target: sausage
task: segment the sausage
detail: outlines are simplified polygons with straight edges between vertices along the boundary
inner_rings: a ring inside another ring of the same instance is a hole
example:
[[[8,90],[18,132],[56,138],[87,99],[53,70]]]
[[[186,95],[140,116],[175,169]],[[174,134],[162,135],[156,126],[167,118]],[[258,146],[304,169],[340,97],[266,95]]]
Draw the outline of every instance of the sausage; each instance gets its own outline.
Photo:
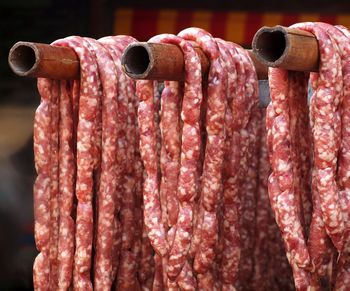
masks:
[[[36,238],[39,254],[34,265],[34,283],[36,289],[54,289],[67,290],[71,284],[73,264],[74,238],[76,247],[74,261],[74,290],[91,290],[90,273],[93,238],[96,245],[95,270],[93,274],[95,289],[111,288],[118,266],[118,250],[123,244],[118,238],[122,227],[127,238],[137,235],[139,241],[124,239],[124,246],[129,252],[121,255],[123,266],[118,271],[130,286],[129,278],[124,275],[137,274],[137,266],[140,260],[135,257],[141,253],[141,233],[142,223],[134,221],[134,217],[140,217],[141,207],[142,164],[136,147],[138,136],[135,109],[138,105],[133,82],[123,77],[121,83],[116,83],[116,76],[121,75],[120,60],[121,50],[134,39],[122,35],[109,42],[105,39],[105,46],[93,39],[72,37],[56,41],[54,45],[70,47],[75,50],[80,60],[81,76],[80,81],[61,81],[39,80],[38,88],[42,96],[42,104],[38,110],[35,126],[35,139],[36,163],[38,175],[34,193],[36,220]],[[125,200],[123,210],[131,211],[131,216],[122,214],[123,226],[116,217],[119,213],[122,196]],[[126,195],[122,195],[120,189],[116,189],[117,183],[126,186]],[[116,94],[120,88],[125,88],[123,97]],[[77,206],[73,205],[74,191],[77,199]],[[133,275],[135,284],[139,288],[138,279]],[[76,219],[76,233],[74,233],[74,219]],[[120,148],[124,149],[124,155],[120,155]],[[122,184],[122,178],[127,182]]]
[[[317,275],[313,280],[317,280],[317,277],[324,278],[327,276],[325,266],[329,261],[328,255],[329,251],[332,247],[331,241],[327,235],[322,217],[322,213],[320,205],[319,196],[318,192],[316,190],[316,183],[315,170],[313,170],[312,181],[313,203],[313,210],[308,241],[308,246],[311,259]]]
[[[96,117],[99,105],[99,95],[94,94],[99,91],[99,86],[97,70],[97,65],[82,38],[78,37],[70,37],[55,43],[64,46],[69,46],[75,50],[80,60],[81,78],[79,105],[79,120],[77,130],[77,167],[76,190],[77,203],[76,222],[76,247],[75,251],[73,280],[74,288],[78,290],[92,290],[92,285],[90,279],[91,256],[93,233],[93,210],[92,206],[93,190],[93,172],[98,163],[98,160],[95,155],[98,147],[96,143],[98,140],[94,134],[97,134]]]
[[[227,86],[227,96],[228,106],[226,112],[226,116],[225,125],[227,129],[225,151],[224,178],[222,206],[222,213],[220,229],[220,236],[219,240],[220,248],[217,252],[217,257],[216,261],[219,261],[219,268],[222,278],[225,288],[234,283],[236,279],[240,254],[239,222],[238,215],[238,210],[240,202],[239,196],[238,173],[240,158],[239,150],[240,144],[240,135],[237,127],[235,126],[236,122],[236,108],[240,98],[233,98],[236,94],[237,78],[237,71],[233,70],[229,72],[230,66],[235,67],[235,63],[238,56],[233,46],[229,43],[216,38],[221,54],[222,64],[227,66],[228,75]],[[235,53],[232,56],[231,52]]]
[[[195,204],[193,209],[194,213],[193,218],[193,226],[194,226],[189,253],[190,258],[194,259],[196,253],[199,245],[201,242],[201,227],[203,223],[203,213],[204,209],[201,203],[201,185],[200,180],[203,173],[203,163],[205,155],[206,143],[207,138],[206,125],[206,117],[208,93],[207,78],[202,81],[202,101],[200,111],[200,134],[201,138],[200,139],[201,143],[200,150],[200,156],[197,167],[199,176],[199,180],[198,191],[196,196],[194,200]]]
[[[217,213],[219,222],[219,238],[217,243],[215,263],[213,269],[216,274],[221,271],[220,267],[223,257],[223,253],[227,248],[226,240],[224,239],[225,229],[225,223],[227,232],[227,226],[234,228],[235,226],[234,219],[229,226],[227,215],[229,213],[233,213],[237,205],[231,201],[236,198],[231,194],[235,192],[235,188],[230,186],[237,180],[233,169],[237,161],[238,151],[234,150],[236,144],[233,140],[233,134],[232,127],[233,119],[231,106],[233,97],[235,94],[235,87],[237,80],[237,74],[235,70],[232,70],[231,74],[227,73],[227,83],[226,96],[228,105],[226,109],[225,122],[226,133],[223,172],[223,188],[222,195],[219,200],[219,204]],[[218,38],[215,38],[220,50],[220,62],[228,73],[230,66],[234,66],[228,47],[228,43]],[[228,211],[228,207],[234,210],[232,211]],[[232,240],[232,244],[234,245],[234,240]],[[238,234],[238,231],[234,232]]]
[[[321,278],[326,278],[327,273],[326,272],[327,267],[329,250],[333,246],[326,232],[324,223],[322,217],[322,211],[320,206],[319,195],[317,191],[316,183],[317,181],[315,167],[311,171],[311,185],[312,197],[313,209],[309,233],[308,240],[308,245],[312,266],[314,266],[316,272],[312,276],[312,281],[315,282]],[[312,95],[310,102],[311,103],[310,110],[310,124],[312,131],[314,127],[314,116],[315,106],[312,106],[315,99]],[[314,75],[310,76],[311,83],[313,87],[314,92],[316,92],[318,82]]]
[[[290,120],[288,111],[289,107],[288,103],[284,101],[290,96],[286,85],[289,77],[286,71],[271,69],[269,73],[270,77],[271,98],[274,98],[270,108],[271,111],[274,111],[273,116],[267,123],[268,130],[271,130],[270,135],[270,151],[272,151],[270,158],[273,171],[276,172],[276,179],[281,190],[291,190],[294,196],[293,178],[294,180],[293,169],[293,161],[291,157],[291,154],[293,150],[290,145],[291,136],[290,129]],[[290,207],[290,211],[294,211],[293,217],[298,223],[298,227],[302,232],[300,205],[300,196],[298,196]],[[278,219],[277,214],[276,215],[276,219]],[[299,263],[302,265],[306,263]]]
[[[345,223],[344,240],[344,246],[336,267],[335,289],[340,290],[349,288],[350,284],[349,280],[347,279],[348,269],[348,263],[350,259],[349,252],[350,237],[349,214],[349,196],[348,198],[349,180],[348,174],[350,164],[348,155],[349,141],[349,134],[347,130],[347,126],[350,114],[349,108],[350,102],[349,88],[350,84],[349,73],[350,49],[348,42],[350,35],[349,31],[345,27],[333,26],[324,24],[320,24],[327,30],[329,35],[334,39],[338,47],[341,59],[343,82],[343,98],[340,104],[341,120],[341,132],[339,135],[341,138],[340,148],[338,158],[338,182],[340,190],[339,195],[339,200],[341,204],[342,215]]]
[[[122,204],[124,177],[126,155],[125,150],[126,146],[125,135],[125,129],[127,117],[127,102],[125,89],[125,82],[122,78],[121,64],[120,63],[121,54],[119,46],[122,46],[115,37],[107,37],[97,40],[104,45],[103,46],[107,48],[113,61],[117,75],[117,79],[116,81],[118,94],[115,99],[117,111],[115,114],[115,118],[116,122],[115,126],[116,134],[115,132],[116,142],[115,171],[115,180],[116,186],[113,199],[114,204],[113,229],[113,235],[112,259],[111,257],[112,265],[111,278],[114,282],[117,273],[121,258],[122,234],[122,224],[120,214]]]
[[[35,238],[39,253],[34,264],[34,285],[35,289],[92,290],[91,278],[96,289],[168,290],[226,290],[245,289],[292,290],[291,269],[296,290],[320,289],[325,283],[346,289],[349,257],[348,193],[347,128],[347,64],[348,46],[344,44],[349,32],[343,28],[334,28],[328,25],[307,23],[294,26],[314,33],[319,40],[321,57],[320,76],[312,73],[309,79],[316,91],[308,111],[306,100],[307,75],[270,68],[270,79],[272,102],[268,107],[266,121],[266,141],[272,172],[268,180],[267,153],[259,149],[261,113],[257,108],[257,80],[249,56],[237,45],[213,38],[205,31],[194,28],[186,29],[177,36],[166,34],[154,37],[155,42],[176,44],[184,52],[186,79],[183,85],[167,81],[161,99],[155,82],[139,81],[136,88],[120,71],[120,56],[126,45],[134,40],[128,37],[110,37],[97,41],[76,36],[60,40],[54,44],[73,48],[80,58],[81,82],[40,80],[38,85],[42,100],[35,119],[34,146],[38,176],[34,188],[35,214]],[[208,80],[202,80],[200,63],[193,46],[200,46],[211,62]],[[282,236],[287,256],[286,260],[279,231]],[[267,204],[269,198],[274,215]],[[74,237],[76,248],[73,262]],[[91,273],[91,261],[95,267]],[[73,197],[76,192],[76,207]]]
[[[273,116],[266,125],[271,130],[268,143],[270,150],[275,153],[271,160],[274,172],[281,177],[270,176],[270,195],[271,203],[274,209],[273,192],[281,191],[280,202],[283,194],[282,189],[290,189],[294,184],[294,211],[293,216],[299,219],[300,225],[304,225],[304,218],[309,220],[310,210],[308,183],[309,169],[307,158],[307,145],[298,144],[298,134],[304,134],[304,138],[307,137],[307,128],[299,128],[296,120],[288,116],[287,110],[291,111],[290,116],[302,115],[307,116],[307,112],[302,113],[299,107],[302,100],[305,105],[306,79],[302,74],[288,73],[281,71],[273,70],[270,77],[272,96],[277,98],[272,103]],[[328,202],[337,204],[336,187],[332,181],[322,180],[321,176],[331,179],[332,167],[321,168],[325,166],[331,166],[332,160],[328,165],[322,162],[322,152],[326,147],[319,142],[325,137],[321,135],[322,122],[319,114],[325,112],[320,107],[320,100],[325,93],[321,91],[312,100],[311,111],[315,153],[315,173],[313,182],[316,186],[313,195],[314,210],[310,229],[309,242],[309,249],[311,257],[311,267],[319,269],[327,257],[327,253],[330,248],[327,244],[327,238],[323,229],[322,214],[324,219],[325,213],[319,207],[317,199],[325,194],[325,183],[330,190],[333,201]],[[293,263],[293,257],[287,253],[293,272],[295,283],[298,290],[308,287],[319,288],[319,282],[316,274],[308,275],[307,271],[301,269],[309,266],[305,264]],[[335,112],[331,133],[333,129],[333,148],[326,152],[332,154],[332,150],[337,151],[339,124],[337,114]],[[333,243],[340,248],[341,242],[342,221],[339,220],[339,228],[334,232]],[[321,90],[325,85],[313,76],[312,84]],[[283,233],[287,222],[283,227],[284,222],[276,214],[276,219]],[[302,250],[296,250],[296,254],[301,258],[301,254],[308,255],[304,248],[304,242],[301,243]],[[311,28],[322,36],[324,41],[325,36],[319,28]],[[275,140],[276,136],[286,130],[283,139]],[[304,234],[307,232],[308,222],[305,222]],[[288,238],[285,237],[285,243],[288,252]],[[302,155],[297,151],[298,147],[304,151]],[[289,91],[284,87],[289,81]],[[290,97],[289,104],[284,101]],[[298,236],[302,238],[301,230]],[[308,261],[305,255],[305,263]],[[324,73],[321,67],[321,74]],[[301,156],[298,161],[297,156]]]
[[[133,245],[131,250],[133,253],[135,260],[135,268],[134,273],[136,274],[135,279],[139,282],[138,276],[137,275],[140,268],[141,257],[142,253],[142,220],[143,222],[141,206],[142,200],[140,204],[138,201],[135,203],[139,204],[139,207],[136,207],[135,212],[135,223],[136,221],[135,228],[135,237]]]
[[[163,275],[164,285],[166,289],[171,290],[179,290],[178,284],[177,282],[170,279],[167,274],[168,270],[168,256],[164,257],[163,258]],[[169,228],[167,235],[168,245],[169,243],[169,249],[172,249],[173,247],[176,231],[176,225],[172,226],[174,227]],[[182,272],[184,272],[184,268],[182,268],[182,270],[179,275],[177,279],[181,281],[183,278],[179,278]]]
[[[163,197],[164,206],[162,207],[163,223],[167,231],[167,240],[169,247],[169,251],[172,248],[175,236],[175,232],[179,209],[179,202],[177,198],[177,194],[178,178],[180,167],[181,137],[180,130],[180,106],[182,91],[178,82],[168,81],[164,81],[164,88],[161,95],[161,104],[160,125],[162,145],[161,154],[161,172],[162,176],[161,189],[161,197]],[[177,289],[177,283],[170,281],[167,275],[168,261],[168,256],[162,259],[163,265],[163,284],[169,289]]]
[[[179,274],[177,273],[181,271],[186,260],[186,256],[191,242],[192,222],[193,218],[192,206],[191,203],[186,203],[182,202],[179,209],[179,214],[174,241],[169,256],[167,272],[169,278],[173,281]]]
[[[129,123],[133,121],[128,119],[128,113],[130,104],[128,98],[135,93],[131,87],[130,81],[126,78],[121,69],[121,56],[122,52],[127,45],[136,40],[128,36],[112,36],[99,39],[99,42],[103,44],[109,51],[114,63],[117,74],[117,88],[118,94],[115,101],[117,104],[117,113],[115,114],[117,122],[116,127],[117,146],[116,165],[116,183],[117,187],[115,192],[114,201],[114,235],[112,257],[112,281],[115,278],[119,263],[119,254],[123,243],[123,249],[129,248],[131,240],[130,238],[133,234],[131,225],[133,224],[133,214],[128,221],[126,214],[130,214],[132,203],[128,205],[127,201],[123,201],[123,199],[130,199],[132,194],[125,194],[124,191],[131,192],[130,185],[134,183],[127,173],[125,173],[127,156],[132,152],[132,147],[127,147],[127,135],[130,140],[130,127]],[[138,178],[141,179],[140,173],[138,173]],[[128,258],[128,256],[124,256],[121,258]],[[142,170],[142,165],[138,170]]]
[[[197,282],[195,277],[192,271],[192,267],[191,267],[189,262],[187,261],[186,261],[183,268],[178,277],[177,281],[180,288],[180,290],[192,291],[197,290]]]
[[[46,79],[38,79],[38,89],[41,96],[41,102],[36,112],[34,122],[34,142],[35,164],[36,170],[38,175],[35,182],[33,191],[34,199],[34,215],[35,219],[34,230],[36,246],[39,252],[40,252],[35,259],[33,269],[33,276],[34,288],[37,290],[49,290],[50,264],[49,258],[50,254],[50,201],[51,191],[50,187],[51,177],[51,140],[50,136],[51,132],[51,93],[52,83]]]
[[[238,210],[241,247],[239,266],[239,285],[248,285],[246,277],[252,272],[252,248],[254,236],[252,233],[254,230],[254,211],[255,197],[254,189],[256,186],[255,178],[250,176],[258,169],[249,170],[250,160],[255,155],[253,141],[251,133],[255,126],[252,122],[254,113],[252,112],[257,106],[258,99],[257,96],[257,78],[252,66],[251,62],[245,51],[237,45],[233,45],[232,54],[236,56],[236,68],[239,75],[237,93],[238,99],[234,104],[233,112],[235,112],[234,127],[239,131],[240,137],[239,147],[240,155],[238,174],[239,199]]]
[[[163,189],[166,203],[166,209],[164,210],[167,214],[167,220],[166,222],[169,227],[176,225],[178,214],[178,201],[176,198],[177,194],[176,192],[178,183],[178,179],[180,164],[181,140],[180,131],[180,111],[179,104],[181,100],[179,82],[167,81],[164,84],[164,88],[161,97],[161,119],[160,126],[162,137],[162,154],[161,158],[162,176],[162,182],[161,189]]]
[[[125,250],[121,252],[121,254],[120,265],[118,271],[116,290],[139,290],[140,287],[135,277],[136,276],[135,269],[135,263],[136,261],[132,252],[127,250]]]
[[[273,149],[270,155],[270,159],[272,170],[268,183],[270,202],[275,214],[276,221],[281,231],[286,249],[287,257],[292,267],[296,286],[298,290],[310,285],[308,273],[302,269],[310,265],[310,259],[303,234],[303,230],[300,217],[300,205],[295,197],[293,182],[293,167],[291,159],[291,154],[290,141],[291,137],[290,132],[290,121],[288,112],[289,108],[286,101],[288,97],[288,72],[280,69],[269,69],[269,78],[271,98],[272,102],[269,109],[274,111],[274,118],[267,121],[268,130],[272,130],[268,135],[268,142],[270,142],[269,150]]]
[[[142,197],[143,170],[143,167],[138,147],[139,142],[139,138],[137,122],[137,118],[135,118],[135,125],[136,137],[135,144],[136,142],[135,153],[135,177],[136,181],[135,188],[135,202],[136,206],[135,221],[136,221],[135,238],[134,244],[132,249],[136,260],[136,266],[135,273],[137,274],[136,278],[141,286],[138,274],[141,267],[142,247],[143,224]],[[137,98],[134,98],[134,107],[137,112],[138,105]],[[134,85],[132,92],[136,97]]]
[[[59,107],[59,117],[60,121],[59,128],[59,205],[59,229],[58,252],[58,286],[60,290],[67,290],[71,284],[73,268],[74,249],[75,223],[72,217],[75,179],[76,172],[73,137],[74,138],[73,112],[72,91],[72,82],[61,81],[60,84],[61,90]]]
[[[225,283],[225,288],[233,288],[232,284],[236,281],[236,274],[238,270],[238,263],[240,259],[240,235],[245,235],[246,239],[242,239],[245,243],[249,242],[252,248],[254,235],[249,235],[243,232],[246,229],[254,229],[254,204],[247,201],[245,205],[250,205],[248,211],[253,214],[246,217],[252,217],[253,223],[249,223],[243,228],[238,226],[239,221],[238,217],[242,216],[243,204],[240,200],[240,195],[247,200],[249,195],[242,195],[240,193],[249,182],[252,187],[249,187],[250,197],[254,200],[256,188],[254,178],[248,178],[248,183],[244,182],[248,168],[247,151],[249,147],[250,140],[253,141],[256,134],[253,132],[249,136],[247,128],[252,108],[257,107],[257,77],[252,67],[252,63],[245,51],[235,44],[226,42],[226,45],[238,75],[236,92],[235,97],[229,104],[233,116],[232,125],[233,136],[231,148],[230,157],[232,163],[231,176],[227,181],[233,185],[230,186],[233,190],[231,195],[224,195],[224,214],[226,209],[227,216],[223,218],[228,220],[226,223],[227,227],[223,229],[223,234],[227,236],[226,241],[227,241],[222,258],[221,264],[223,280]],[[246,258],[243,262],[247,263],[252,251],[245,253]],[[253,166],[250,172],[253,176],[256,170],[256,166]],[[252,145],[253,152],[256,152],[256,146]],[[254,125],[250,127],[250,131],[254,129]],[[237,227],[233,227],[234,226],[236,220]],[[234,164],[235,159],[238,161]],[[234,208],[238,209],[235,212]]]
[[[132,125],[132,119],[135,117],[133,112],[128,112],[127,123],[125,130],[126,139],[125,166],[125,170],[123,180],[123,184],[121,204],[121,208],[119,214],[121,219],[122,229],[122,250],[130,249],[134,241],[135,223],[134,213],[135,205],[135,179],[133,174],[134,158],[134,150],[135,146],[133,138],[134,133],[134,129]],[[128,111],[130,111],[129,107],[132,107],[129,102],[128,107]]]
[[[293,241],[288,237],[288,242],[286,242],[286,238],[284,238],[287,252],[287,258],[291,265],[293,272],[295,287],[299,290],[303,290],[310,286],[310,282],[309,273],[302,268],[298,266],[296,262],[292,262],[295,260],[294,256],[304,255],[304,259],[302,256],[299,261],[304,262],[309,260],[308,255],[302,248],[303,247],[303,243],[293,238]],[[283,193],[279,195],[281,203],[279,206],[276,201],[271,201],[272,199],[276,199],[276,194],[281,192],[280,191],[277,178],[273,175],[270,175],[268,187],[269,191],[270,198],[270,202],[273,206],[274,207],[278,207],[280,212],[285,213],[278,218],[276,216],[276,220],[280,229],[282,233],[282,237],[285,236],[288,230],[287,228],[291,225],[285,222],[288,217],[288,212],[284,208],[291,204],[291,201],[287,199],[291,196],[289,193]],[[290,248],[288,244],[294,242],[301,250],[289,251]],[[292,213],[289,217],[293,217],[294,213]]]
[[[56,177],[52,180],[51,214],[52,226],[51,245],[50,250],[52,275],[50,277],[51,288],[55,288],[58,284],[63,290],[68,288],[70,284],[73,244],[71,235],[74,235],[74,226],[71,215],[72,209],[72,191],[74,176],[73,153],[69,153],[69,139],[73,129],[77,131],[77,166],[78,170],[77,177],[77,187],[76,192],[78,200],[77,215],[77,228],[84,231],[78,231],[76,239],[75,282],[77,288],[84,288],[83,283],[90,290],[91,284],[89,276],[92,234],[92,204],[93,182],[92,178],[93,166],[97,167],[98,159],[95,154],[98,150],[98,136],[93,135],[98,132],[95,115],[98,111],[98,102],[91,102],[91,98],[95,98],[92,92],[97,91],[94,82],[97,78],[95,63],[87,49],[83,44],[83,40],[78,37],[72,37],[56,41],[54,45],[69,46],[76,50],[81,62],[82,73],[81,80],[81,86],[77,86],[75,81],[72,88],[73,110],[71,118],[65,108],[70,105],[64,99],[67,94],[64,81],[59,88],[56,80],[56,88],[53,92],[52,119],[54,124],[52,131],[52,174]],[[67,147],[61,147],[60,170],[58,166],[58,117],[58,96],[61,90],[63,122],[60,137],[61,144],[68,143]],[[77,102],[80,102],[78,129],[74,128],[77,121]],[[59,170],[62,183],[68,183],[60,185],[60,193],[58,193],[58,170]],[[58,215],[60,211],[63,216],[58,226]],[[83,89],[79,97],[76,90]],[[69,133],[70,122],[74,124]],[[94,159],[94,165],[88,161]],[[58,246],[62,252],[57,252]],[[68,165],[64,159],[66,155]],[[90,80],[94,81],[89,85]],[[59,234],[62,235],[59,241]]]
[[[164,100],[164,113],[162,121],[162,126],[174,124],[172,131],[166,132],[163,131],[165,149],[174,165],[172,170],[168,164],[169,173],[166,173],[165,179],[169,176],[169,187],[177,187],[178,214],[168,212],[169,221],[169,225],[173,225],[176,219],[176,228],[175,237],[170,250],[167,269],[167,274],[173,282],[181,271],[185,262],[190,245],[192,234],[193,200],[197,193],[198,176],[197,169],[197,165],[199,161],[200,145],[200,131],[199,124],[201,100],[202,100],[201,89],[201,72],[199,59],[190,43],[176,36],[168,34],[164,34],[151,39],[150,41],[155,41],[165,43],[170,43],[178,45],[184,53],[185,63],[185,71],[188,72],[184,88],[184,93],[182,103],[181,119],[183,123],[182,127],[181,150],[181,159],[179,163],[180,153],[180,140],[176,135],[178,130],[179,124],[178,110],[174,101],[178,100],[178,87],[168,93],[167,90],[171,90],[170,84],[166,84],[165,91],[162,96],[171,97],[170,93],[175,95],[174,100]],[[168,193],[168,203],[171,208],[177,208],[177,202],[172,201],[170,197],[174,194]],[[165,116],[168,105],[174,107],[169,109],[168,116]]]
[[[241,283],[245,286],[249,285],[250,279],[253,274],[254,260],[254,247],[256,235],[255,233],[256,223],[256,217],[255,213],[256,209],[257,174],[258,166],[258,154],[259,130],[259,119],[261,118],[260,113],[257,108],[252,113],[251,119],[248,124],[247,131],[249,135],[248,138],[247,162],[249,166],[245,178],[243,182],[241,195],[242,195],[241,201],[242,205],[241,228],[242,239],[241,254],[242,259],[240,262],[239,278]]]
[[[305,96],[307,91],[307,83],[306,76],[302,73],[290,73],[289,80],[289,87],[288,96],[289,108],[290,139],[291,143],[290,147],[291,151],[291,160],[293,175],[294,194],[298,213],[297,214],[300,220],[303,230],[305,237],[306,233],[303,205],[304,207],[305,198],[302,198],[301,191],[301,179],[302,181],[301,173],[300,146],[300,139],[299,135],[300,131],[299,121],[299,116],[301,117],[299,110],[299,101],[303,105],[307,107],[307,97]]]
[[[204,208],[204,218],[200,228],[202,242],[198,247],[195,257],[194,264],[195,271],[201,273],[205,273],[209,266],[213,261],[215,254],[214,250],[216,244],[218,223],[216,215],[216,211],[221,188],[221,168],[223,164],[224,146],[225,142],[224,127],[226,104],[225,90],[226,86],[226,73],[220,64],[219,55],[219,49],[215,41],[210,34],[200,29],[190,28],[180,32],[179,36],[185,39],[195,41],[203,50],[211,61],[211,65],[208,78],[208,93],[206,117],[206,126],[207,136],[205,156],[201,183],[201,196],[200,194],[201,203],[200,207]]]
[[[58,254],[59,214],[58,196],[59,196],[58,182],[59,182],[58,172],[59,160],[58,154],[59,148],[59,105],[60,85],[58,81],[54,80],[53,82],[51,94],[51,183],[50,212],[51,212],[50,217],[50,263],[50,288],[54,288],[58,283]]]
[[[269,239],[267,243],[267,253],[268,257],[267,274],[267,290],[295,290],[293,279],[293,275],[289,264],[286,256],[282,238],[279,231],[271,206],[269,209],[268,221],[269,221],[267,232]]]
[[[156,253],[154,258],[155,262],[155,274],[153,283],[152,290],[157,291],[159,291],[164,290],[163,283],[163,273],[162,262],[162,258],[157,254]]]
[[[138,279],[130,274],[136,274],[139,262],[141,247],[142,220],[135,219],[142,216],[140,189],[137,188],[138,179],[142,179],[142,167],[137,160],[137,153],[136,149],[138,141],[136,129],[136,103],[135,88],[130,80],[122,73],[121,69],[120,60],[122,52],[126,46],[135,40],[133,38],[125,36],[117,36],[115,37],[109,37],[99,40],[108,45],[115,55],[115,60],[118,70],[119,82],[118,93],[118,103],[122,109],[120,113],[120,118],[124,124],[119,124],[119,135],[121,144],[125,143],[125,147],[119,152],[125,157],[121,159],[120,170],[123,176],[122,178],[123,184],[121,199],[121,207],[118,216],[121,216],[121,228],[122,236],[119,274],[129,274],[130,278],[126,278],[117,281],[116,288],[128,288],[125,286],[138,286]],[[132,252],[133,255],[124,255],[123,251]],[[124,272],[120,268],[126,268],[127,265],[128,271]],[[141,169],[135,169],[138,165]]]
[[[265,126],[261,126],[261,137],[259,145],[259,156],[258,179],[258,186],[256,206],[256,236],[254,250],[254,270],[252,283],[251,287],[255,290],[265,290],[267,287],[267,273],[266,271],[268,267],[268,239],[273,240],[273,238],[268,236],[269,214],[270,209],[267,190],[267,182],[270,171],[266,143],[266,131]],[[265,110],[261,110],[262,120],[265,120]]]
[[[319,43],[320,59],[320,66],[316,97],[313,104],[317,109],[314,113],[314,126],[317,130],[313,131],[314,146],[315,150],[314,158],[314,162],[316,169],[316,187],[319,194],[322,212],[322,217],[325,223],[326,232],[331,238],[334,245],[339,252],[342,248],[343,242],[344,223],[340,209],[338,194],[338,189],[335,179],[335,169],[337,161],[337,155],[339,148],[339,129],[338,107],[342,100],[342,74],[340,57],[336,50],[336,45],[333,40],[320,25],[307,23],[293,26],[294,27],[314,33]]]
[[[297,155],[296,162],[296,172],[298,176],[299,183],[296,183],[299,192],[301,207],[300,213],[304,227],[304,231],[305,235],[309,233],[312,213],[312,197],[310,185],[311,171],[311,158],[312,154],[310,149],[311,137],[309,118],[309,109],[307,101],[308,100],[307,91],[307,76],[303,73],[298,74],[294,73],[291,77],[291,87],[293,88],[294,92],[291,103],[294,104],[290,106],[295,108],[294,116],[298,116],[295,126],[295,131],[294,151]]]
[[[167,247],[164,227],[161,222],[161,210],[159,198],[158,165],[157,145],[156,134],[154,119],[153,88],[152,82],[146,81],[137,81],[136,90],[140,102],[138,109],[138,118],[140,133],[140,150],[146,173],[146,177],[144,183],[144,215],[145,223],[151,243],[157,253],[163,256],[167,253]]]
[[[102,135],[102,148],[100,180],[98,187],[97,219],[96,240],[94,274],[94,288],[111,288],[112,282],[111,278],[112,266],[111,258],[112,254],[114,219],[114,206],[113,195],[109,194],[114,192],[116,187],[116,181],[115,160],[117,153],[116,144],[117,146],[117,127],[114,119],[117,112],[115,99],[117,94],[116,77],[116,71],[114,63],[107,50],[97,41],[89,38],[85,38],[91,50],[95,55],[97,61],[99,76],[101,80],[103,96],[102,101],[102,109],[101,113],[103,117],[101,129]]]
[[[211,290],[217,290],[214,288],[215,284],[215,279],[213,275],[212,270],[209,269],[206,273],[199,273],[197,276],[198,286],[198,290],[208,291]]]
[[[137,118],[136,114],[137,110],[137,98],[135,90],[135,84],[130,80],[126,79],[126,83],[128,84],[127,89],[129,103],[128,104],[128,128],[127,133],[128,149],[127,153],[128,161],[132,161],[132,163],[129,162],[126,171],[129,176],[133,181],[134,186],[131,194],[133,197],[134,204],[133,211],[133,228],[128,231],[134,231],[133,236],[133,241],[131,245],[131,252],[133,253],[133,257],[135,261],[134,265],[132,281],[137,288],[141,288],[137,276],[137,271],[139,267],[141,248],[142,224],[142,187],[142,165],[138,150],[139,139],[137,131]],[[141,167],[138,170],[137,167]]]

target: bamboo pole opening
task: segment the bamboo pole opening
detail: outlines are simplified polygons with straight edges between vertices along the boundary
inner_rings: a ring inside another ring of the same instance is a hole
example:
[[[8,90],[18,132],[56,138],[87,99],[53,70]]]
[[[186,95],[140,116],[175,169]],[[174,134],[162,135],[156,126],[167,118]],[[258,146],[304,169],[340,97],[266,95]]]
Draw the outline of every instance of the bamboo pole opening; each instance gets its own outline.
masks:
[[[149,46],[143,44],[137,45],[139,46],[130,45],[126,48],[123,55],[122,62],[125,72],[131,77],[135,78],[139,76],[139,78],[143,78],[143,77],[148,75],[154,62],[153,55],[150,51]]]
[[[29,72],[33,70],[35,70],[37,55],[37,50],[29,45],[27,44],[21,44],[19,43],[11,49],[11,53],[9,55],[9,64],[11,68],[17,75],[24,76]]]
[[[287,44],[286,43],[286,35],[281,31],[277,30],[272,32],[263,31],[260,36],[257,40],[256,46],[257,50],[263,59],[273,63],[279,60],[280,62],[283,58],[281,57],[285,56]]]

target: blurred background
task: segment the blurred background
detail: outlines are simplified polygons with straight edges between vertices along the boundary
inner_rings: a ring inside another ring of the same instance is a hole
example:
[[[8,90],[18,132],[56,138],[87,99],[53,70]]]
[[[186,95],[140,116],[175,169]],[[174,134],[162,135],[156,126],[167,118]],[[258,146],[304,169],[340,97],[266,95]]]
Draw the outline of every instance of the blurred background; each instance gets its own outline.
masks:
[[[29,41],[47,43],[69,35],[79,35],[97,38],[108,35],[119,34],[133,35],[139,40],[146,40],[159,33],[177,33],[183,28],[193,26],[204,28],[215,36],[249,47],[254,34],[261,26],[286,25],[306,21],[322,21],[334,24],[341,24],[350,28],[350,4],[348,0],[262,0],[183,0],[179,1],[139,0],[0,0],[0,232],[0,290],[32,290],[32,265],[36,252],[33,235],[32,187],[35,176],[33,160],[32,133],[34,112],[40,101],[37,91],[35,79],[21,78],[13,74],[7,63],[8,51],[16,41]]]

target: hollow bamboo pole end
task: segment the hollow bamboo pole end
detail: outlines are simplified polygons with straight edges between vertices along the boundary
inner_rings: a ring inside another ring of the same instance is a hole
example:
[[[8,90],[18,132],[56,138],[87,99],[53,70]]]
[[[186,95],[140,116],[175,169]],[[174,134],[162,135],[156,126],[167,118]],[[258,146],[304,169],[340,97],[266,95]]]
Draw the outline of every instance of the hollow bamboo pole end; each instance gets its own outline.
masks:
[[[140,42],[138,43],[133,43],[127,46],[124,51],[122,55],[121,64],[122,64],[122,68],[125,74],[134,79],[148,79],[148,76],[153,75],[155,70],[154,65],[155,62],[151,47],[148,43],[144,42]]]
[[[54,46],[46,44],[27,42],[19,41],[10,50],[8,57],[8,62],[10,67],[15,74],[25,77],[39,77],[55,79],[79,79],[79,61],[77,56],[71,48]]]
[[[257,31],[253,39],[252,45],[253,51],[258,61],[269,67],[276,67],[290,70],[310,72],[313,71],[318,71],[319,63],[319,56],[318,43],[314,35],[308,32],[295,29],[287,28],[282,26],[268,27],[265,26]]]
[[[185,77],[184,57],[182,51],[178,46],[171,44],[155,43],[139,42],[131,44],[125,49],[121,60],[123,71],[130,77],[134,79],[141,79],[165,81],[165,80],[178,81],[183,81]],[[203,51],[198,48],[195,48],[200,60],[202,67],[202,73],[207,74],[210,64]]]

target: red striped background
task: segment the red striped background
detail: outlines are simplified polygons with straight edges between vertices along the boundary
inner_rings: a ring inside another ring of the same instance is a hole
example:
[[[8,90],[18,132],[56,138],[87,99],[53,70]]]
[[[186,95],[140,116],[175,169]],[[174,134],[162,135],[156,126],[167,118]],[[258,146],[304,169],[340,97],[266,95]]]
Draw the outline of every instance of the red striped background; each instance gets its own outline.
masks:
[[[264,25],[271,26],[279,24],[284,26],[288,26],[297,22],[312,21],[321,21],[333,24],[341,24],[350,28],[350,15],[303,14],[281,13],[258,13],[242,11],[214,12],[202,10],[198,11],[159,9],[161,10],[138,9],[120,8],[115,11],[114,33],[131,35],[141,41],[145,41],[157,34],[162,33],[176,33],[185,28],[193,26],[204,28],[215,36],[238,43],[242,45],[249,46],[256,31]]]

